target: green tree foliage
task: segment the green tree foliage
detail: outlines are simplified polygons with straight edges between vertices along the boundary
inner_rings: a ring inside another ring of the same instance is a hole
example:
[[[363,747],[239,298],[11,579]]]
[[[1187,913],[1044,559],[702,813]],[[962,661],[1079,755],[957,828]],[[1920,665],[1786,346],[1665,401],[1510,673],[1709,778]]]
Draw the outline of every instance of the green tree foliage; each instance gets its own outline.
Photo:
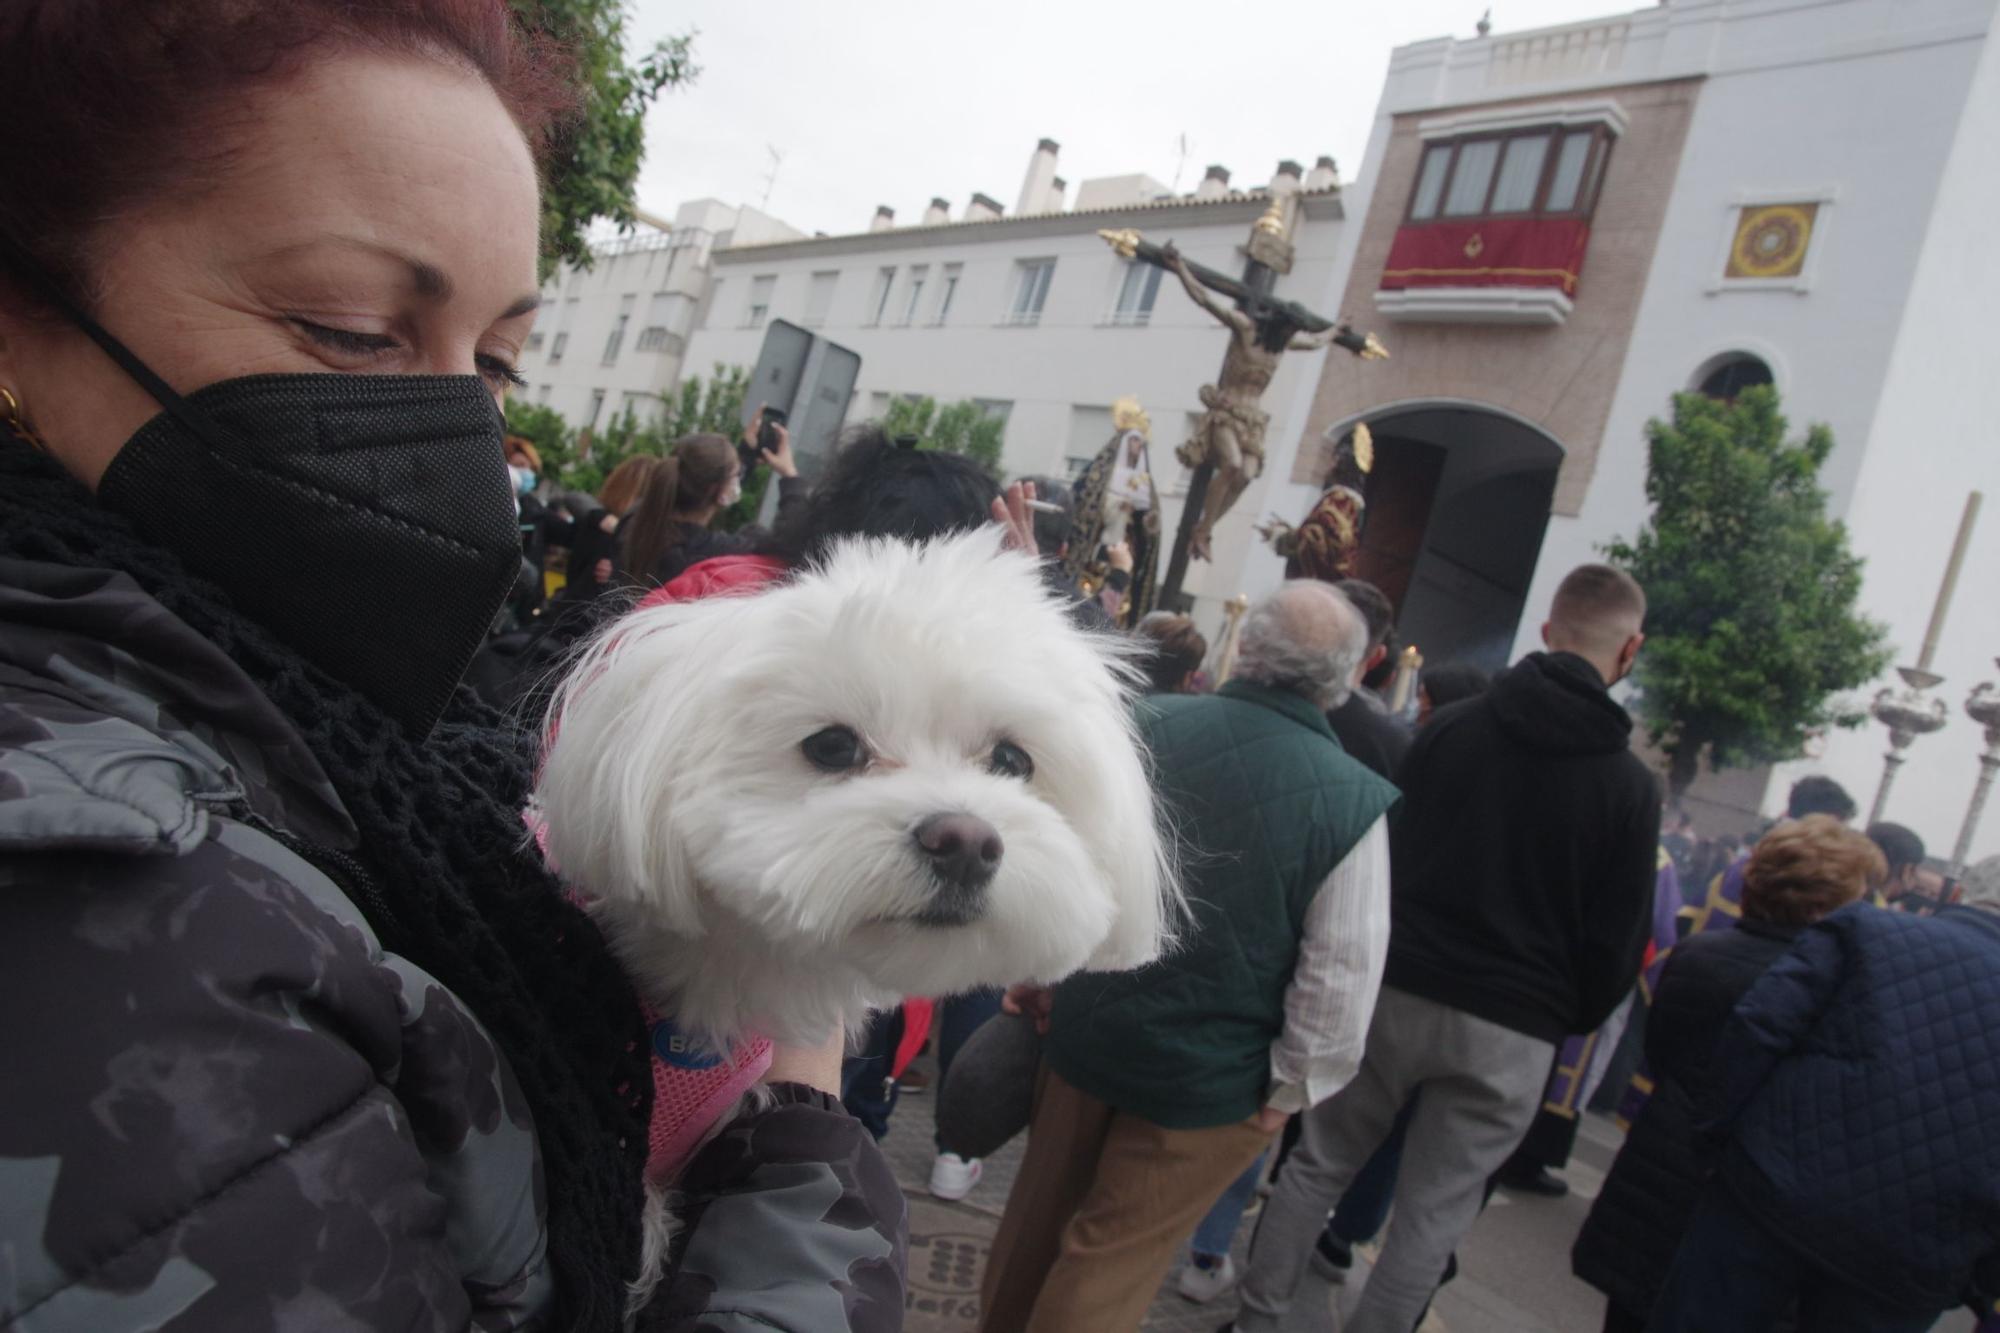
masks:
[[[892,398],[881,423],[890,439],[913,435],[919,438],[917,448],[939,450],[968,456],[998,477],[1005,425],[1004,419],[990,414],[976,402],[965,400],[940,407],[932,397]]]
[[[627,229],[635,222],[634,188],[643,157],[645,112],[665,89],[689,85],[701,73],[693,58],[693,33],[666,38],[637,60],[628,60],[625,48],[626,11],[623,0],[512,0],[516,12],[529,29],[548,35],[574,56],[582,99],[579,122],[555,150],[543,199],[543,260],[546,270],[565,260],[587,269],[591,260],[585,232],[594,219],[606,218]]]
[[[1669,783],[1677,798],[1695,778],[1703,753],[1717,769],[1797,758],[1811,732],[1829,726],[1858,726],[1866,713],[1837,695],[1873,680],[1890,661],[1882,627],[1856,614],[1864,562],[1849,549],[1845,526],[1828,518],[1817,477],[1835,442],[1825,425],[1811,426],[1802,442],[1788,442],[1776,392],[1761,385],[1726,403],[1694,393],[1676,396],[1672,423],[1649,421],[1647,491],[1653,519],[1632,541],[1617,540],[1605,549],[1611,562],[1631,572],[1649,595],[1648,642],[1637,663],[1638,713],[1669,760]]]
[[[557,412],[545,406],[510,398],[505,409],[509,433],[527,436],[542,456],[544,477],[564,490],[596,493],[616,465],[639,453],[663,456],[675,441],[688,434],[710,432],[737,438],[748,374],[744,368],[715,365],[711,376],[685,378],[658,418],[641,419],[629,407],[593,436],[585,453],[580,432],[571,428]],[[719,526],[734,527],[755,515],[754,503],[735,523],[728,520],[744,507],[740,503],[718,519]],[[745,483],[746,502],[754,485],[761,496],[762,475]]]

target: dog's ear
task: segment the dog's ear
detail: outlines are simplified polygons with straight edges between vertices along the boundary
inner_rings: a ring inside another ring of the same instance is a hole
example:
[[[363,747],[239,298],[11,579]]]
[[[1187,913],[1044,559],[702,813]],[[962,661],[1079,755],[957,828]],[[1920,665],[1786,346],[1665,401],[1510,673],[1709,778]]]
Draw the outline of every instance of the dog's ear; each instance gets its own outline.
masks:
[[[620,620],[596,639],[580,656],[557,691],[536,796],[546,826],[548,855],[567,881],[591,899],[640,906],[683,935],[703,933],[702,906],[680,809],[687,799],[716,720],[704,687],[719,679],[732,622],[748,611],[745,599],[721,598],[645,609]]]

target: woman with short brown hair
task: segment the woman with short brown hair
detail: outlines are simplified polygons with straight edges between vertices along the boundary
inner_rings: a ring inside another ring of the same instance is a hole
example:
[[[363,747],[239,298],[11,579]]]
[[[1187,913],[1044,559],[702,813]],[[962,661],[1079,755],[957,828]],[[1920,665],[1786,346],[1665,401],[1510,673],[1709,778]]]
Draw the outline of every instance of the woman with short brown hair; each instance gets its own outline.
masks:
[[[0,1059],[0,1125],[0,1325],[40,1328],[622,1330],[640,1269],[652,1045],[630,985],[591,917],[567,899],[522,835],[535,743],[457,685],[521,568],[500,403],[536,315],[542,167],[555,158],[576,74],[507,0],[12,0],[0,9]],[[732,1123],[683,1178],[688,1226],[651,1318],[661,1328],[712,1327],[707,1311],[772,1329],[900,1327],[903,1203],[881,1155],[838,1106],[838,1043],[775,1055],[767,1109]]]
[[[1757,845],[1746,868],[1741,917],[1734,929],[1695,934],[1675,946],[1664,967],[1645,1030],[1645,1054],[1656,1081],[1653,1093],[1629,1133],[1572,1251],[1574,1272],[1609,1297],[1604,1333],[1639,1333],[1658,1296],[1707,1177],[1695,1147],[1695,1107],[1720,1076],[1710,1060],[1715,1042],[1735,1004],[1811,923],[1859,899],[1884,871],[1883,857],[1870,840],[1825,814],[1779,824]]]

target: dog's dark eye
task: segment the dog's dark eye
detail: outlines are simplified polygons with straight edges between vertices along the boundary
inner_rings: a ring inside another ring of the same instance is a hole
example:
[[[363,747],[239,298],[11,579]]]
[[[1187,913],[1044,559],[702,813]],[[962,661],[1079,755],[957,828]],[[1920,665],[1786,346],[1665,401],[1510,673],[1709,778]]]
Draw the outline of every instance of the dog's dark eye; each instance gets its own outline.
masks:
[[[805,739],[801,744],[801,751],[810,763],[827,772],[840,772],[862,767],[868,759],[867,751],[858,735],[850,728],[836,725],[825,728]]]
[[[990,771],[1000,775],[1014,777],[1025,780],[1033,776],[1034,768],[1033,761],[1025,751],[1011,742],[1003,741],[996,744],[989,761]]]

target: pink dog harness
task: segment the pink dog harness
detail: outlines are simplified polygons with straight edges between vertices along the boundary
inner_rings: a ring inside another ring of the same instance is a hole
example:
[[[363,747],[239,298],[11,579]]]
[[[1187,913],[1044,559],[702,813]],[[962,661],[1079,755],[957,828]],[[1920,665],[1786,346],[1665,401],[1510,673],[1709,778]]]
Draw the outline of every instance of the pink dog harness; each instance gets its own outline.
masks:
[[[646,1180],[655,1187],[667,1185],[685,1165],[712,1126],[762,1077],[772,1062],[772,1042],[766,1037],[752,1037],[734,1047],[726,1060],[678,1031],[673,1022],[642,1001],[641,1009],[649,1028],[655,1096],[650,1126]]]

